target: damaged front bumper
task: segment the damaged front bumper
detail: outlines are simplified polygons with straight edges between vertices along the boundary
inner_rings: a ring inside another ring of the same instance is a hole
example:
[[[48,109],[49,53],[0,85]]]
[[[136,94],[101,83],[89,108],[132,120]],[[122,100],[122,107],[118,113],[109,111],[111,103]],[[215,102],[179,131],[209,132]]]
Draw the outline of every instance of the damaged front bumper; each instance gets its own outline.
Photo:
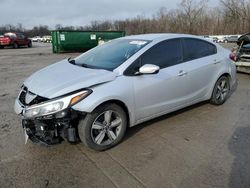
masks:
[[[31,141],[35,143],[41,143],[47,145],[51,145],[59,143],[64,140],[66,140],[72,143],[80,141],[79,140],[79,139],[76,126],[78,122],[77,123],[77,118],[73,119],[71,115],[67,115],[69,116],[64,118],[58,119],[53,118],[51,119],[37,119],[33,120],[25,119],[22,120],[22,125],[28,136]],[[73,111],[69,114],[74,113]]]
[[[60,143],[64,140],[66,140],[71,143],[76,143],[80,141],[79,139],[77,127],[80,118],[84,117],[84,113],[76,111],[71,108],[68,108],[62,111],[50,115],[38,117],[31,119],[27,119],[23,114],[25,107],[20,103],[18,99],[15,102],[14,110],[17,114],[21,115],[22,119],[22,125],[28,137],[32,142],[47,145],[52,145]]]

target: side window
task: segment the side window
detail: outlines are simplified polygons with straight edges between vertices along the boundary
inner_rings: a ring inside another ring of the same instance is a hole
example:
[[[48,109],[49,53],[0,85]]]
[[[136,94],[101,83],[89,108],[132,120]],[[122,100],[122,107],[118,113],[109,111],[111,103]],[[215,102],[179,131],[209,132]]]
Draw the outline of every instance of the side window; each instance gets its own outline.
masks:
[[[182,48],[181,41],[178,39],[170,39],[172,40],[167,40],[159,43],[154,46],[144,53],[141,57],[141,65],[149,64],[153,64],[158,66],[161,68],[163,68],[175,65],[180,63],[183,61],[182,52]]]
[[[186,61],[196,59],[207,56],[212,55],[217,53],[217,49],[216,46],[208,42],[202,40],[196,39],[187,38],[185,39],[184,40],[184,60]]]

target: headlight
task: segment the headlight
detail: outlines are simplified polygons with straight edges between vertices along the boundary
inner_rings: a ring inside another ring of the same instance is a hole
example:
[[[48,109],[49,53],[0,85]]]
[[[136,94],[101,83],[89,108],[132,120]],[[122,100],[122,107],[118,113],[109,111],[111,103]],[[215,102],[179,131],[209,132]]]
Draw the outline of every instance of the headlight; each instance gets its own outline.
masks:
[[[92,91],[90,90],[85,90],[80,92],[56,99],[53,99],[47,102],[36,105],[33,105],[25,109],[24,113],[23,114],[25,118],[33,118],[37,117],[42,116],[53,114],[72,106],[79,102],[83,99],[87,97]]]

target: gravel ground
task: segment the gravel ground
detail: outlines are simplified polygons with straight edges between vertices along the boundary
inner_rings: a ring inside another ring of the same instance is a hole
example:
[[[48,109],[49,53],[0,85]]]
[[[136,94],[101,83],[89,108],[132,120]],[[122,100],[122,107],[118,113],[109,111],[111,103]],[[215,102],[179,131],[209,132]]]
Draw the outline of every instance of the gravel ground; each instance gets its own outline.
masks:
[[[50,64],[71,56],[75,56],[78,54],[52,54],[50,44],[34,44],[34,48],[0,49],[0,151],[0,188],[21,187],[30,188],[43,187],[151,187],[200,187],[228,187],[233,188],[250,187],[250,130],[250,75],[238,74],[239,85],[237,89],[230,97],[226,103],[221,106],[214,106],[207,103],[201,103],[142,124],[129,129],[123,142],[116,147],[104,152],[95,152],[85,147],[81,144],[73,145],[66,142],[52,147],[45,147],[29,142],[24,146],[24,137],[20,118],[13,112],[14,101],[18,94],[22,81],[35,71]],[[226,45],[231,49],[230,43]]]

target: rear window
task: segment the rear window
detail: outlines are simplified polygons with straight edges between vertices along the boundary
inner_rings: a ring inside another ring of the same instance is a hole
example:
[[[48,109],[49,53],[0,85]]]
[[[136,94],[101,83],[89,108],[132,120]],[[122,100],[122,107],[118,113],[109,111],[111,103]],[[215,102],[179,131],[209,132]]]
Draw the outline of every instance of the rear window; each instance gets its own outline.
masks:
[[[207,56],[212,55],[217,53],[217,49],[216,46],[208,42],[201,40],[197,39],[185,38],[184,41],[184,58],[186,61],[201,58]]]

